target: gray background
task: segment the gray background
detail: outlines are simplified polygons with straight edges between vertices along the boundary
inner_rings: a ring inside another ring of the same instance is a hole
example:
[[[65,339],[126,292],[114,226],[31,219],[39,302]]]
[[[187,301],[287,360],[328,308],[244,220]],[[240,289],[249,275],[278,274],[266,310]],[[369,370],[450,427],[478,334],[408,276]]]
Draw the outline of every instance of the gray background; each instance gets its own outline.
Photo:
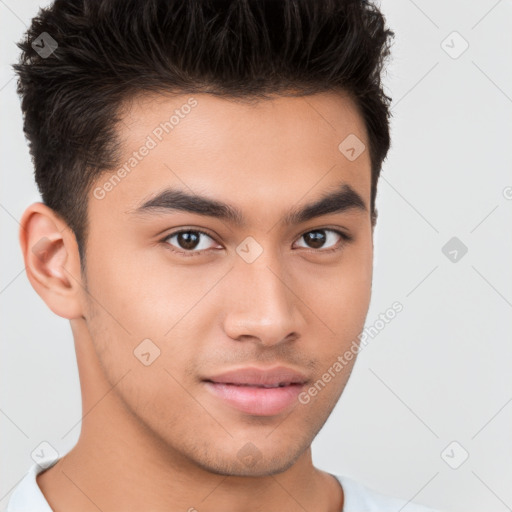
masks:
[[[512,141],[512,6],[510,1],[382,0],[381,8],[396,36],[385,80],[387,92],[393,99],[392,146],[379,183],[373,294],[366,325],[371,325],[397,300],[405,308],[363,348],[344,394],[313,445],[314,462],[319,468],[356,478],[376,490],[454,512],[512,511],[512,346],[510,333],[512,325]],[[1,131],[0,216],[1,239],[0,312],[1,316],[0,395],[0,505],[4,511],[11,492],[33,462],[29,454],[43,441],[48,441],[63,455],[75,445],[80,430],[81,400],[70,322],[51,313],[27,280],[18,240],[18,220],[29,203],[41,200],[32,178],[32,166],[22,130],[22,120],[11,65],[19,56],[15,45],[39,8],[49,2],[0,0],[0,35],[2,46],[0,81]],[[453,236],[469,249],[454,262],[441,251]],[[470,456],[456,470],[466,453]],[[458,56],[467,41],[468,49]]]

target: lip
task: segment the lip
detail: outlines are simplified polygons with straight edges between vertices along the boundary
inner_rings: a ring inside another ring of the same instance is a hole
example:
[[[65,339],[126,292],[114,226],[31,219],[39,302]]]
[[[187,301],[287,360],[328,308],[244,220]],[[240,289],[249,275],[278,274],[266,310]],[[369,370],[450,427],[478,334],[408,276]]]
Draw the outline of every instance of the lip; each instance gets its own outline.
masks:
[[[208,391],[231,406],[245,413],[260,416],[269,416],[279,414],[290,407],[294,403],[308,380],[306,376],[299,372],[283,366],[280,366],[268,369],[261,369],[254,367],[248,367],[231,370],[203,380]],[[281,383],[286,383],[281,387],[262,387],[265,386],[276,386]]]
[[[262,386],[266,385],[271,386],[277,385],[282,382],[286,383],[303,384],[309,379],[300,372],[284,366],[278,366],[265,369],[252,366],[235,369],[227,371],[215,376],[209,377],[204,380],[220,383],[228,384]]]

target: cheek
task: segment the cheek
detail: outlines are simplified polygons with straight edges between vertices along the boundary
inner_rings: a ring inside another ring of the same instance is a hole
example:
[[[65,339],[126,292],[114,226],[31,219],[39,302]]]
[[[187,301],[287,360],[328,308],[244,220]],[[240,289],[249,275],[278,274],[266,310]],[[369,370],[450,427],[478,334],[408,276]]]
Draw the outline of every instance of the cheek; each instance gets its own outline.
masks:
[[[161,339],[187,313],[202,288],[200,280],[191,279],[191,275],[178,268],[173,268],[165,259],[164,249],[154,247],[143,250],[129,247],[125,250],[116,250],[116,244],[105,242],[100,251],[92,252],[92,257],[88,260],[89,286],[92,297],[108,311],[110,317],[105,319],[114,330],[129,338],[134,343],[139,339],[150,338]]]
[[[357,247],[350,247],[345,253],[340,256],[339,263],[329,268],[319,266],[318,268],[308,267],[307,273],[302,272],[309,277],[296,278],[301,290],[299,295],[312,310],[317,318],[315,324],[320,325],[324,323],[324,331],[336,338],[338,344],[348,338],[357,336],[364,325],[371,297],[373,266],[373,259],[371,239],[369,243],[359,243]]]
[[[90,304],[89,328],[96,348],[104,367],[108,369],[111,382],[116,382],[126,371],[131,370],[130,381],[142,383],[139,390],[134,389],[134,397],[152,395],[166,380],[170,386],[168,390],[177,385],[170,375],[174,375],[181,382],[184,368],[188,368],[197,351],[198,338],[190,334],[198,331],[193,327],[198,318],[202,318],[207,301],[201,302],[201,298],[213,285],[218,277],[211,275],[202,279],[192,277],[190,269],[184,272],[162,261],[162,254],[154,248],[145,254],[140,251],[115,251],[115,244],[107,242],[102,247],[102,251],[91,252],[92,256],[88,261]],[[134,398],[134,405],[140,401]],[[140,402],[142,407],[148,405]]]
[[[356,323],[364,319],[368,310],[371,294],[373,271],[373,249],[371,236],[364,236],[358,243],[354,250],[347,253],[346,264],[346,268],[342,273],[339,284],[339,295],[340,303],[343,307],[342,314],[353,316]]]

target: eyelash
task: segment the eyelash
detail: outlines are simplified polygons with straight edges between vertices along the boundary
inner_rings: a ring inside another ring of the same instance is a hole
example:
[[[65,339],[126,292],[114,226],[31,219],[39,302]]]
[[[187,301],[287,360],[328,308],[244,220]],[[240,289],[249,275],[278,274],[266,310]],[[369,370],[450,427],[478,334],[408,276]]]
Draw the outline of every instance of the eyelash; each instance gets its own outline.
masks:
[[[209,249],[197,251],[192,250],[188,251],[181,251],[176,249],[167,242],[172,237],[180,234],[181,233],[199,233],[208,237],[215,241],[215,239],[208,233],[200,229],[181,229],[167,235],[159,241],[164,244],[166,248],[177,254],[188,257],[205,254],[203,253],[217,249]],[[338,243],[335,247],[327,249],[311,249],[308,252],[320,253],[325,254],[340,251],[344,248],[346,244],[353,240],[353,237],[339,230],[331,228],[318,228],[307,231],[300,235],[299,239],[309,233],[317,231],[328,231],[333,232],[340,236],[343,242]]]

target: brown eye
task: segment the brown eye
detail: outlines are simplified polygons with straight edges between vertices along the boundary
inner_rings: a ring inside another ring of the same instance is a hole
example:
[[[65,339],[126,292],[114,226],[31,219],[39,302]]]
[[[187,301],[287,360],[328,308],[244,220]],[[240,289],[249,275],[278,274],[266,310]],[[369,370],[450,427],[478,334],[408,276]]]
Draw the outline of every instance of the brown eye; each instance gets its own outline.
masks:
[[[210,248],[208,245],[208,240],[213,241],[212,237],[200,230],[186,229],[187,230],[182,230],[172,233],[162,240],[164,242],[171,246],[171,249],[182,254],[189,252],[193,254],[202,252]],[[170,242],[168,242],[174,238],[176,243],[170,243]]]
[[[316,229],[303,234],[300,239],[304,240],[308,248],[316,249],[335,250],[338,244],[339,239],[346,241],[350,239],[350,237],[340,231],[332,229]]]
[[[304,240],[305,240],[307,244],[313,248],[320,249],[326,242],[327,238],[324,231],[320,230],[316,231],[312,231],[302,236]]]
[[[195,249],[199,243],[200,237],[197,233],[191,232],[181,232],[176,235],[178,244],[181,248],[189,250]]]

